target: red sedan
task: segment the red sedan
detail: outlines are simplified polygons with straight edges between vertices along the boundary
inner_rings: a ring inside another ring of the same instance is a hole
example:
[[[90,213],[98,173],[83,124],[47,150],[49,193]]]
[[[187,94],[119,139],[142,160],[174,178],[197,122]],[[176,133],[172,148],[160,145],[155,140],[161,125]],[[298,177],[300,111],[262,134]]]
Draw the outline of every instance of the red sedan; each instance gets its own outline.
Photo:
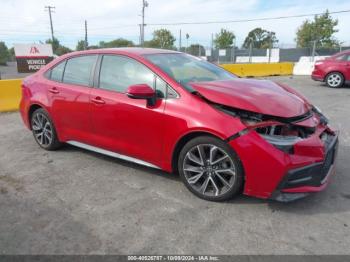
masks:
[[[346,84],[350,83],[350,51],[348,50],[336,54],[324,60],[320,60],[315,62],[315,67],[312,73],[312,79],[319,81],[325,82],[329,87],[336,88],[342,87],[345,83]]]
[[[339,134],[328,126],[328,119],[304,97],[288,86],[264,80],[241,79],[217,66],[184,53],[156,49],[124,48],[114,49],[92,50],[72,53],[58,58],[35,74],[23,80],[23,94],[20,109],[24,123],[32,132],[39,146],[47,150],[55,150],[65,143],[163,170],[178,173],[189,190],[202,199],[221,201],[229,199],[241,192],[251,196],[287,201],[296,199],[325,188],[334,169]]]

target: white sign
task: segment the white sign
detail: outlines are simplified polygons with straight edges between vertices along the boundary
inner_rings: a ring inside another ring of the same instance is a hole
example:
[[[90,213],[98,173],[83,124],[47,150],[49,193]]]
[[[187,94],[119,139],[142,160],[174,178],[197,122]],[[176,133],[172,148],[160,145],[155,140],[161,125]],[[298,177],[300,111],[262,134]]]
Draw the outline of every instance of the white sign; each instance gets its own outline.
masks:
[[[205,52],[206,57],[207,56],[211,56],[212,50],[210,49],[206,49]]]
[[[220,49],[219,52],[219,56],[226,56],[226,49]]]
[[[26,73],[35,72],[39,70],[51,61],[53,60],[53,55],[52,46],[49,44],[15,44],[14,47],[17,65],[17,71],[20,73]]]
[[[53,57],[52,45],[48,44],[14,44],[14,49],[16,58],[17,57],[39,57],[37,56],[44,57]]]

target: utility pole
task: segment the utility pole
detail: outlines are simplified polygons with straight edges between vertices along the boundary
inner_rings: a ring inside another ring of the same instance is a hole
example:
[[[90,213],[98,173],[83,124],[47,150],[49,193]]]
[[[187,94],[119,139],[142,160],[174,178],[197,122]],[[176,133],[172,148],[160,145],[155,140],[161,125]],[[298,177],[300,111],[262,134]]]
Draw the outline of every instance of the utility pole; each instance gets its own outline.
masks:
[[[52,17],[51,13],[54,12],[55,7],[53,6],[45,6],[45,10],[49,12],[50,23],[51,31],[51,37],[53,43],[54,40],[54,33],[53,28]]]
[[[214,36],[212,32],[211,35],[211,48],[210,46],[211,50],[211,54],[210,52],[211,56],[211,60],[214,61],[214,51],[213,47],[215,46],[213,46]]]
[[[145,8],[148,7],[148,2],[146,0],[142,0],[142,19],[141,30],[141,34],[140,38],[141,46],[144,46],[144,30],[145,24],[144,20],[145,14]]]
[[[87,28],[87,22],[85,19],[85,39],[84,46],[84,50],[87,50],[88,48],[88,43]]]
[[[314,40],[313,42],[312,53],[312,60],[311,60],[313,63],[314,59],[316,52],[316,42],[318,41]]]
[[[231,62],[235,63],[235,52],[236,42],[236,38],[234,38],[233,43],[233,45],[231,51]]]
[[[252,63],[252,56],[253,42],[253,38],[251,37],[248,39],[250,40],[249,49],[249,63]]]
[[[143,25],[139,24],[139,32],[140,30],[139,43],[141,47],[142,45],[142,26]]]
[[[188,33],[186,33],[186,44],[185,53],[187,53],[188,45],[188,41],[189,37],[190,37]]]
[[[180,28],[179,35],[179,51],[181,52],[182,39],[182,35],[181,30]]]
[[[269,52],[268,63],[271,63],[271,54],[273,46],[272,37],[272,32],[269,32]]]

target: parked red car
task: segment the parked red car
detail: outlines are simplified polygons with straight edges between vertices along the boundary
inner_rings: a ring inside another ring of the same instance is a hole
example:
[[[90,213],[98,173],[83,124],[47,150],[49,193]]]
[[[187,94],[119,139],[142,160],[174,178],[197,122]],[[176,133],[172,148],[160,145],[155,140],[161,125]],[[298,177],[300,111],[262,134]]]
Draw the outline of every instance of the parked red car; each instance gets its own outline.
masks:
[[[210,63],[180,52],[153,49],[131,48],[82,51],[68,54],[58,58],[35,74],[23,80],[23,95],[20,106],[21,115],[26,126],[33,132],[36,142],[45,150],[55,150],[65,143],[163,170],[178,173],[189,190],[203,199],[218,201],[229,199],[243,190],[244,194],[283,201],[293,200],[325,188],[333,171],[339,135],[329,127],[326,117],[304,97],[288,86],[264,80],[241,79],[219,67]]]
[[[341,52],[323,60],[315,61],[315,67],[312,73],[312,78],[313,80],[325,82],[329,87],[336,88],[342,87],[345,84],[350,84],[350,50],[345,51]]]

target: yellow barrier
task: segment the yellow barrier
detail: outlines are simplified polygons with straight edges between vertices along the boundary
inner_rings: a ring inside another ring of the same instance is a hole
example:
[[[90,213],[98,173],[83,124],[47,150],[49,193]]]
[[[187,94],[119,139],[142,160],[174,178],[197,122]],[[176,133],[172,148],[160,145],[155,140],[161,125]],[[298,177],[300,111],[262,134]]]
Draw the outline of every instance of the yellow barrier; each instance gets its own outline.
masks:
[[[221,64],[220,66],[227,70],[228,71],[242,77],[268,76],[279,75],[292,75],[293,71],[293,68],[294,64],[292,63],[284,62],[282,63],[262,63],[240,64]]]
[[[21,87],[22,79],[12,79],[10,80],[0,80],[0,112],[11,111],[13,111],[18,110],[21,97]]]
[[[252,63],[250,64],[221,64],[220,66],[229,71],[239,76],[246,77],[262,76],[283,75],[292,75],[294,63]],[[0,112],[11,111],[18,110],[21,97],[21,79],[13,79],[11,80],[0,80]]]

